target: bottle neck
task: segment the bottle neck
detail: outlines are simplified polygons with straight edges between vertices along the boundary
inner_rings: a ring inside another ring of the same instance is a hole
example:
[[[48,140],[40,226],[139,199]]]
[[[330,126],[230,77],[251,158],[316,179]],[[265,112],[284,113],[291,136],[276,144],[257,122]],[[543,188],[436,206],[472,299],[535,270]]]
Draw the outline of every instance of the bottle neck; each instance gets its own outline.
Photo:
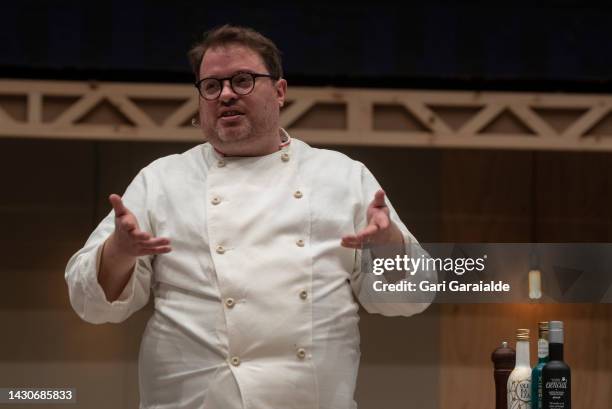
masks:
[[[545,363],[548,361],[549,351],[549,345],[547,340],[541,337],[538,341],[538,363]]]
[[[562,361],[563,361],[564,357],[564,344],[560,343],[550,343],[549,346],[549,360]]]
[[[516,367],[523,366],[531,367],[530,366],[529,343],[528,341],[517,341],[516,348]]]

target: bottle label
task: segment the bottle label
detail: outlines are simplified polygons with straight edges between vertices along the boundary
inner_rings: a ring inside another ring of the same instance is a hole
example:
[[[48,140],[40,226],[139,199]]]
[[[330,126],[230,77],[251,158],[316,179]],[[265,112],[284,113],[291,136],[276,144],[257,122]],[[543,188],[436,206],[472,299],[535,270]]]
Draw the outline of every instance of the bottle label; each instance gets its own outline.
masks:
[[[564,376],[559,377],[553,377],[545,381],[543,386],[544,390],[545,399],[547,403],[546,407],[552,409],[562,409],[570,407],[566,401],[568,398],[568,389],[569,385],[568,378]]]
[[[510,388],[508,391],[508,409],[531,409],[531,377],[519,380],[512,380],[510,383]]]
[[[538,358],[544,358],[548,357],[549,353],[549,344],[547,340],[543,339],[539,339],[538,342]]]
[[[562,378],[554,378],[546,382],[546,389],[550,390],[553,389],[563,389],[561,390],[567,389],[567,381],[565,377],[560,377]]]
[[[537,390],[537,394],[538,394],[537,398],[537,402],[538,406],[537,409],[539,409],[542,407],[543,391],[542,377],[540,373],[540,376],[538,377]]]

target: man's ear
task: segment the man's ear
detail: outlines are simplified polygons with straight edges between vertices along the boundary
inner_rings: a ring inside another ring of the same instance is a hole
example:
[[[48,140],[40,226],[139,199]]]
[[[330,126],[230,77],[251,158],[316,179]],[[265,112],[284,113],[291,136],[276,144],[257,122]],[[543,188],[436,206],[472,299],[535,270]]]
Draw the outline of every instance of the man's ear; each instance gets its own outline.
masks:
[[[277,100],[279,104],[279,107],[283,107],[285,101],[287,89],[287,82],[285,79],[281,78],[276,83]]]

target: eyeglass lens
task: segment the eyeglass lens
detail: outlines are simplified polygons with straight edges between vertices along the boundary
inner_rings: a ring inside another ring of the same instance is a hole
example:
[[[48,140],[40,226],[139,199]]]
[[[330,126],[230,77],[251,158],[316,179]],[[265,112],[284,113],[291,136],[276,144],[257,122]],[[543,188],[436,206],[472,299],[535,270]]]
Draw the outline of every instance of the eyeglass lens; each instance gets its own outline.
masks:
[[[254,86],[254,77],[248,73],[239,73],[231,77],[230,82],[231,87],[234,92],[241,95],[249,94]],[[201,92],[205,98],[215,99],[220,95],[222,88],[222,82],[218,79],[214,78],[210,78],[203,81],[200,86]]]

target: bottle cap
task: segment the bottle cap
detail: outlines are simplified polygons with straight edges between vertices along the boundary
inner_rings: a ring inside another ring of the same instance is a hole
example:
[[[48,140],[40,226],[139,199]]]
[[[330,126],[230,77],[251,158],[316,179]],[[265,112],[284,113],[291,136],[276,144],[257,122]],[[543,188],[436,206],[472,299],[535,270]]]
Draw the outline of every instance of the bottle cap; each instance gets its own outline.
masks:
[[[517,329],[516,332],[516,340],[519,341],[529,341],[529,334],[530,330],[528,329]]]
[[[549,322],[547,321],[543,321],[538,323],[538,326],[539,338],[544,339],[548,339],[549,327]]]
[[[549,325],[549,329],[552,330],[562,330],[563,328],[563,322],[561,321],[550,321]]]
[[[561,345],[564,341],[563,332],[563,322],[561,321],[550,321],[549,324],[549,342],[552,343],[561,343]]]

